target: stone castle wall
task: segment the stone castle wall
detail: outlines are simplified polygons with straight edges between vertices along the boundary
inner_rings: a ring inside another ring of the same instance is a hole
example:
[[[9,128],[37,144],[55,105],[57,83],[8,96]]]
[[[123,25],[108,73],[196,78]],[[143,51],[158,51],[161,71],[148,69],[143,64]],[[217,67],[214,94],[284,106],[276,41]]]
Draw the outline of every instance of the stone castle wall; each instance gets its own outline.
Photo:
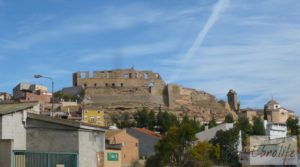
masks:
[[[163,89],[157,89],[146,87],[127,87],[129,88],[123,87],[114,88],[110,87],[100,87],[92,88],[94,87],[89,87],[85,89],[85,95],[86,97],[90,97],[92,101],[97,103],[100,104],[108,104],[129,103],[152,103],[157,104],[164,105],[163,95]]]
[[[149,109],[171,111],[180,117],[187,115],[200,121],[205,122],[209,121],[212,117],[219,118],[224,118],[227,113],[228,115],[226,108],[221,103],[217,102],[214,96],[203,91],[200,91],[183,87],[179,85],[171,84],[166,85],[158,73],[154,73],[150,71],[137,71],[133,69],[126,69],[124,70],[100,71],[93,72],[93,76],[91,76],[89,72],[78,72],[73,74],[73,86],[79,86],[84,88],[84,97],[90,101],[89,107],[101,107],[106,113],[121,112],[133,112],[144,107],[148,107]]]
[[[101,71],[96,71],[92,73],[88,72],[79,72],[73,73],[73,86],[94,87],[143,87],[147,86],[154,87],[163,87],[165,84],[158,73],[154,73],[151,71],[137,71],[133,69],[125,69],[123,70]]]

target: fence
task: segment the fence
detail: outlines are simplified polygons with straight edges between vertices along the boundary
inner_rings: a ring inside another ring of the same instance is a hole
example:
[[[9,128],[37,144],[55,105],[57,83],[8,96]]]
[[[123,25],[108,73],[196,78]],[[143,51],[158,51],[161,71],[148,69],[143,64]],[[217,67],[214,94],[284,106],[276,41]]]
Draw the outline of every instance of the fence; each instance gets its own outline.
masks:
[[[68,153],[42,152],[38,152],[18,151],[13,151],[13,155],[12,164],[13,167],[78,167],[78,154],[76,153]]]

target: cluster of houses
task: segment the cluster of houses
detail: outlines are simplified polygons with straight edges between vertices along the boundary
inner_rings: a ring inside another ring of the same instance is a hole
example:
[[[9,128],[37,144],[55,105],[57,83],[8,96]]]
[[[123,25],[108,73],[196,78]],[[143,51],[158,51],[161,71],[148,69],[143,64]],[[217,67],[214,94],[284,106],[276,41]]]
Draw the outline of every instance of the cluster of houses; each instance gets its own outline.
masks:
[[[121,130],[117,129],[109,129],[105,127],[72,120],[51,117],[40,114],[40,103],[12,103],[0,104],[0,166],[5,167],[42,166],[50,163],[67,167],[87,167],[114,167],[129,166],[135,163],[144,163],[140,161],[154,154],[154,146],[161,137],[160,135],[147,129],[141,128],[130,128]],[[50,156],[56,157],[52,159],[43,158],[43,156]]]
[[[95,109],[86,109],[76,102],[55,101],[52,95],[45,86],[26,83],[19,83],[13,90],[13,97],[6,93],[0,93],[0,167],[22,167],[29,166],[33,167],[46,166],[50,164],[62,167],[124,167],[139,164],[143,166],[146,159],[155,154],[154,148],[156,143],[161,139],[160,134],[144,128],[135,128],[119,129],[113,126],[108,126],[105,122],[105,115],[103,111]],[[263,109],[250,109],[252,108],[241,109],[235,91],[230,90],[228,94],[228,107],[240,117],[247,117],[253,124],[253,118],[258,117],[264,120],[264,124],[266,132],[270,139],[283,138],[287,137],[287,128],[285,124],[286,120],[290,117],[295,117],[294,112],[281,107],[280,104],[273,99],[266,104]],[[230,124],[222,124],[210,129],[206,128],[205,130],[196,134],[199,141],[212,139],[219,130],[228,130],[234,127],[231,122]],[[51,114],[51,108],[54,103],[57,113]],[[238,149],[239,153],[243,151],[240,139]]]

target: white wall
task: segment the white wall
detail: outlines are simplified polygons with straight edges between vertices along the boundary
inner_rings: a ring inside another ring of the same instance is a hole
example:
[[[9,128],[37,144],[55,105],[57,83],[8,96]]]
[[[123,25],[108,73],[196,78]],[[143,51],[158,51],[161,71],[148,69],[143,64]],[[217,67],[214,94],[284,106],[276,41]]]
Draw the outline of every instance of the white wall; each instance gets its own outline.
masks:
[[[97,152],[104,152],[105,146],[105,136],[104,132],[99,132],[93,131],[95,132],[90,131],[86,131],[80,130],[79,133],[79,166],[82,167],[97,167]]]
[[[230,129],[233,128],[233,124],[231,123],[224,123],[226,124],[222,124],[217,126],[204,131],[200,132],[196,134],[197,139],[202,141],[206,140],[204,141],[208,141],[214,137],[215,137],[217,131],[221,130],[225,131]]]
[[[1,123],[2,123],[1,127],[2,133],[1,139],[13,139],[14,143],[14,145],[13,149],[16,150],[26,150],[26,130],[25,130],[23,122],[22,123],[23,117],[23,112],[15,112],[17,113],[6,114],[8,115],[3,115],[1,119],[2,119]]]

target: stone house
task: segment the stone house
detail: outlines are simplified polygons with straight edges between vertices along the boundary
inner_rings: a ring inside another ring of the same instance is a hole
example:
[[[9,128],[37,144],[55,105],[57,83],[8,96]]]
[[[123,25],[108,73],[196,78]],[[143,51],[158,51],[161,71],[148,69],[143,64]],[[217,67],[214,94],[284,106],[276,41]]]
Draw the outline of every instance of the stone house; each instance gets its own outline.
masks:
[[[17,151],[23,151],[37,153],[47,153],[51,152],[60,153],[72,153],[77,155],[77,163],[79,167],[87,167],[85,166],[94,167],[103,166],[103,162],[101,161],[105,147],[105,133],[106,129],[98,126],[93,126],[78,122],[62,119],[54,118],[37,114],[36,109],[39,109],[38,103],[20,103],[16,104],[1,104],[0,109],[0,167],[10,167],[14,161],[16,155],[11,153]],[[28,163],[26,158],[23,163]]]
[[[141,159],[145,159],[155,154],[155,149],[154,151],[155,146],[160,139],[161,139],[161,135],[145,128],[127,128],[127,133],[133,136],[139,140],[143,142],[139,142],[139,155]]]
[[[283,108],[278,102],[273,99],[271,99],[264,105],[264,109],[253,109],[249,108],[243,109],[240,110],[239,115],[241,117],[246,117],[249,119],[250,123],[253,123],[253,119],[254,117],[258,117],[262,120],[266,120],[270,123],[285,124],[288,118],[290,117],[294,118],[295,116],[294,112],[290,110]]]
[[[122,155],[121,156],[122,166],[124,167],[131,166],[134,162],[139,160],[139,140],[132,136],[128,134],[126,130],[125,129],[123,130],[112,130],[107,132],[106,135],[106,142],[108,145],[117,144],[121,144],[122,146],[121,151]]]
[[[122,154],[121,150],[122,148],[122,144],[106,144],[106,147],[104,155],[104,167],[121,167],[122,165]]]

